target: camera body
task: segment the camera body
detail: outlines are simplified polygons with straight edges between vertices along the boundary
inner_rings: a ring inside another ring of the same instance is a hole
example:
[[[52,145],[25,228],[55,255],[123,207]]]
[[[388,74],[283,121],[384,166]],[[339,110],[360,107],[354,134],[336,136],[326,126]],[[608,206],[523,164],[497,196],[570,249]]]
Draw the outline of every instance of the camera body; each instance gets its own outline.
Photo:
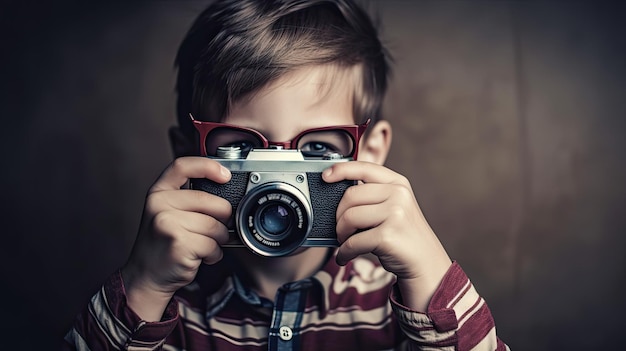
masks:
[[[335,183],[325,183],[321,176],[322,171],[338,162],[345,162],[351,160],[338,154],[332,154],[321,158],[305,159],[299,150],[269,149],[252,149],[244,159],[238,147],[220,147],[217,158],[213,158],[231,171],[232,179],[225,184],[219,184],[207,179],[191,179],[191,188],[208,192],[228,200],[234,208],[234,215],[227,225],[231,234],[230,240],[224,247],[247,247],[259,255],[273,257],[288,255],[299,247],[338,246],[336,235],[336,212],[338,204],[347,188],[357,183],[348,179]]]

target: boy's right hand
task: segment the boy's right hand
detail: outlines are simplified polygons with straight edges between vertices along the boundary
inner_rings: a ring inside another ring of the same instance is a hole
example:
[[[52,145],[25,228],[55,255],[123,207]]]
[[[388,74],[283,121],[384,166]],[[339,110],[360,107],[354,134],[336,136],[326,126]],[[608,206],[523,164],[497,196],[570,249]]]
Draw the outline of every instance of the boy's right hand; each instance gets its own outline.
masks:
[[[225,225],[233,209],[228,201],[219,197],[199,190],[181,189],[191,178],[206,178],[219,183],[225,183],[231,179],[230,171],[215,161],[204,157],[182,157],[173,161],[165,170],[149,190],[146,200],[139,232],[128,262],[121,270],[129,307],[145,321],[159,321],[167,305],[175,292],[193,280],[201,263],[213,264],[221,260],[223,254],[220,245],[227,242],[229,234]]]

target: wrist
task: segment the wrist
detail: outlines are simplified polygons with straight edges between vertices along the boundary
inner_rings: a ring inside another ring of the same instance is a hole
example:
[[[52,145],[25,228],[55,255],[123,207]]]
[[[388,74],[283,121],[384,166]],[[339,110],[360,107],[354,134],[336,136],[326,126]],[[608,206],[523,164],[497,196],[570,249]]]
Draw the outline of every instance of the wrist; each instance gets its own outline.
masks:
[[[425,313],[427,312],[430,301],[439,287],[445,275],[452,264],[450,258],[430,267],[429,271],[415,278],[402,278],[398,277],[397,284],[402,300],[403,305],[412,310]]]
[[[174,293],[164,292],[154,288],[153,284],[149,284],[125,267],[121,271],[122,279],[125,292],[127,306],[144,321],[151,322],[157,322],[161,320],[164,312]]]

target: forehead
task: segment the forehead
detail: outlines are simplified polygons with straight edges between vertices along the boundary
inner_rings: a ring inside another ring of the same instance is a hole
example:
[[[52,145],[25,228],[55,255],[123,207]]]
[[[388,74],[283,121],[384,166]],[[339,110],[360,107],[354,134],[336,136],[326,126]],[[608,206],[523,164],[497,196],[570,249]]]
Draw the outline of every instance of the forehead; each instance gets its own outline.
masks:
[[[274,140],[287,140],[305,129],[337,125],[353,124],[355,120],[353,111],[354,103],[355,89],[360,83],[355,69],[326,65],[301,68],[284,76],[256,92],[234,103],[226,117],[224,122],[258,130]]]

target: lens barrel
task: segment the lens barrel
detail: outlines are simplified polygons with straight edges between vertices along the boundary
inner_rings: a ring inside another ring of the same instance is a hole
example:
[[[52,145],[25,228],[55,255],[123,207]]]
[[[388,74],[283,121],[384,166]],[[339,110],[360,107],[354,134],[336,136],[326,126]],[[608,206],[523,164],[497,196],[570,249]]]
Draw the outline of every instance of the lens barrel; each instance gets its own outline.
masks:
[[[236,213],[236,226],[242,240],[248,247],[259,255],[273,257],[286,255],[300,247],[311,230],[313,221],[312,214],[312,209],[308,199],[304,196],[300,190],[290,184],[279,182],[270,182],[254,188],[247,193],[241,201]]]

